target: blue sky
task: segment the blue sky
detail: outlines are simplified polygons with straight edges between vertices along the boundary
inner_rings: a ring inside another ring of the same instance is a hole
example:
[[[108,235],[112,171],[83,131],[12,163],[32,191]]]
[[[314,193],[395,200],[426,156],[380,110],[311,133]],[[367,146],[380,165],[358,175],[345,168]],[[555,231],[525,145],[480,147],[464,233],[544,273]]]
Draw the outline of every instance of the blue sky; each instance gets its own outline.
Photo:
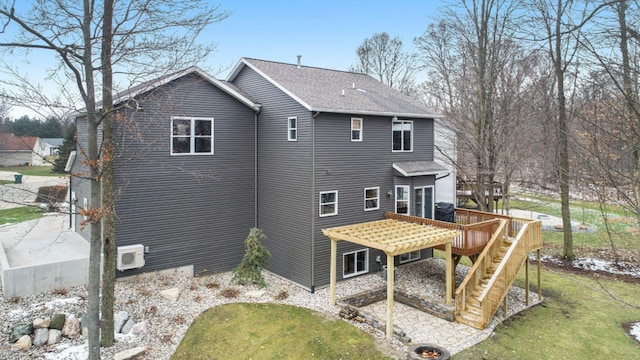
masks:
[[[422,34],[440,6],[444,6],[444,1],[428,0],[399,0],[391,1],[371,0],[367,1],[355,0],[296,1],[212,0],[213,4],[219,4],[221,9],[232,13],[228,18],[210,27],[200,38],[204,41],[211,41],[217,44],[217,50],[201,65],[215,76],[223,79],[242,56],[291,63],[297,62],[296,55],[301,54],[303,65],[345,70],[356,61],[355,51],[364,39],[382,31],[403,41],[405,51],[414,51],[413,38]],[[47,66],[47,59],[53,59],[49,53],[35,56],[33,52],[26,60],[23,55],[10,55],[4,52],[1,60],[11,64],[20,64],[21,70],[29,73],[34,82],[39,82],[45,89],[50,86],[40,81],[44,76],[42,69]],[[35,116],[28,109],[14,108],[10,115],[15,118],[24,115]],[[29,7],[28,3],[19,2],[16,11],[25,11]],[[226,69],[218,73],[214,72],[219,69]]]
[[[221,7],[232,12],[231,16],[219,24],[213,25],[207,35],[218,44],[217,51],[206,63],[215,67],[235,64],[242,57],[249,57],[293,63],[297,60],[295,55],[301,54],[303,64],[340,70],[344,70],[356,60],[355,50],[365,39],[376,33],[387,31],[391,36],[398,36],[403,42],[406,50],[413,50],[413,38],[421,35],[432,20],[432,16],[443,3],[435,0],[355,1],[344,0],[308,1],[304,0],[279,2],[242,0],[221,2]]]

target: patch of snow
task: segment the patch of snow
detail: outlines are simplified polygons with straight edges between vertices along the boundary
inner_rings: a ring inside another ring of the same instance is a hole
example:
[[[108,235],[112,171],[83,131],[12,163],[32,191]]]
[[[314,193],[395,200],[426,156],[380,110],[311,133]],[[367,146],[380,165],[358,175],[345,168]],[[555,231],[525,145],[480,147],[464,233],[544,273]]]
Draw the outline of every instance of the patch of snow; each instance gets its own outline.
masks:
[[[70,344],[66,343],[55,347],[55,352],[45,353],[45,360],[73,360],[88,359],[88,347],[87,343],[81,345],[77,345],[73,346]]]
[[[51,310],[55,310],[56,307],[59,307],[70,304],[77,304],[81,301],[79,297],[70,297],[72,298],[60,299],[55,299],[49,302],[32,304],[31,306],[32,310],[39,310],[44,308],[47,309]]]
[[[629,333],[635,338],[635,340],[640,342],[640,322],[634,322],[636,323],[632,323],[630,329]]]
[[[637,278],[640,278],[640,269],[638,265],[626,262],[620,263],[620,266],[614,262],[591,258],[577,258],[571,263],[572,267],[592,271],[597,271],[611,273],[611,274],[626,275]],[[564,261],[556,257],[548,255],[542,255],[540,259],[544,262],[548,262],[560,265],[564,264]],[[531,258],[535,260],[535,257]]]

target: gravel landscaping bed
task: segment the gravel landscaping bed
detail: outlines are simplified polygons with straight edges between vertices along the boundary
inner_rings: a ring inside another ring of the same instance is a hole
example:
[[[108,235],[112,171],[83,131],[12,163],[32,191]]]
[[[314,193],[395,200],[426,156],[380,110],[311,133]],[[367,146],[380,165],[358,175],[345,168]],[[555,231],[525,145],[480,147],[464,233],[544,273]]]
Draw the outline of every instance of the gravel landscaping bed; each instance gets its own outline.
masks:
[[[148,332],[137,335],[117,335],[115,346],[101,349],[102,358],[109,359],[121,351],[140,346],[148,346],[148,352],[141,359],[169,359],[194,319],[208,308],[234,302],[266,302],[287,304],[309,308],[331,317],[337,317],[341,307],[329,305],[329,288],[319,289],[313,294],[286,280],[268,273],[264,274],[268,286],[263,289],[253,286],[239,286],[231,283],[231,273],[221,273],[207,276],[189,277],[171,274],[150,274],[117,282],[115,312],[127,311],[135,323],[146,321]],[[67,313],[81,317],[87,309],[87,292],[83,286],[16,299],[1,299],[0,304],[0,359],[67,359],[86,358],[86,340],[82,337],[74,339],[65,339],[57,345],[40,347],[32,346],[29,351],[17,352],[10,350],[9,337],[12,327],[21,323],[29,322],[38,317],[51,317],[55,313]],[[444,302],[444,261],[434,258],[399,267],[397,271],[396,286],[417,295],[426,297],[436,302]],[[386,285],[379,272],[339,282],[337,289],[337,299]],[[386,334],[364,324],[353,324],[383,340]],[[397,340],[393,339],[387,343],[389,349],[406,353],[406,346]],[[179,296],[175,301],[162,297],[160,293],[168,289],[179,289]],[[468,268],[460,264],[457,275],[458,283],[462,280]],[[227,297],[233,292],[228,289],[236,289],[237,297]],[[516,298],[521,297],[515,288]]]

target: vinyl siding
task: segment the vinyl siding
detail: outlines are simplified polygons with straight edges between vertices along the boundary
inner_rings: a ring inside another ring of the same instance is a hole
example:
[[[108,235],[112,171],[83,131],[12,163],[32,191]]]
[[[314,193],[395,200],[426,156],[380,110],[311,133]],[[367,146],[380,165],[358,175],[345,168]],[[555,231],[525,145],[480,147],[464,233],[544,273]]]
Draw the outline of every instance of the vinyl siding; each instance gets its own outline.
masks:
[[[254,169],[255,159],[254,134],[255,112],[214,86],[194,75],[188,75],[139,97],[139,104],[145,111],[125,113],[117,123],[117,144],[118,154],[115,165],[116,211],[117,215],[116,238],[118,246],[137,244],[148,246],[150,251],[145,256],[145,267],[124,272],[117,275],[131,275],[143,272],[193,265],[196,273],[211,273],[230,270],[239,264],[244,252],[244,241],[254,223]],[[214,155],[170,155],[170,148],[171,116],[214,118]]]
[[[338,190],[339,194],[338,216],[318,217],[318,200],[316,195],[315,204],[315,254],[316,258],[315,281],[316,287],[329,284],[330,240],[322,234],[321,229],[383,219],[386,211],[394,211],[395,194],[387,198],[387,192],[394,191],[396,185],[405,184],[413,186],[433,185],[434,176],[407,178],[394,176],[391,163],[405,161],[433,161],[433,119],[406,119],[413,120],[413,152],[400,153],[392,151],[392,119],[388,117],[332,114],[320,114],[316,119],[315,135],[316,139],[316,182],[315,194],[323,191]],[[365,187],[380,187],[380,210],[364,211],[364,191]],[[363,118],[363,142],[352,142],[350,136],[350,120],[352,116]],[[342,278],[342,253],[363,248],[362,246],[341,240],[338,244],[338,277]],[[378,265],[375,261],[376,255],[381,255],[382,263],[386,263],[386,254],[371,248],[369,255],[369,271],[378,271]],[[423,258],[429,256],[431,251],[425,250]]]
[[[268,270],[293,281],[307,288],[312,288],[311,227],[312,175],[311,130],[312,114],[302,106],[251,69],[246,66],[233,82],[256,101],[265,105],[259,115],[258,126],[258,227],[263,230],[267,238],[264,243],[271,253]],[[288,117],[297,116],[298,128],[297,141],[287,141]]]

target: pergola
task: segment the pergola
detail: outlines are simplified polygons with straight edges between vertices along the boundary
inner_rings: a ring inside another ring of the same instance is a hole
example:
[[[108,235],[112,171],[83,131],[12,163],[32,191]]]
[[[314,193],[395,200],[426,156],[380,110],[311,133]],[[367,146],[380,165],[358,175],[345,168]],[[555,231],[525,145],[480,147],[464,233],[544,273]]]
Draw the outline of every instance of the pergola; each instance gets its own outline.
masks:
[[[445,245],[446,251],[446,304],[451,306],[453,289],[453,274],[454,268],[451,253],[451,244],[453,239],[459,235],[459,231],[390,219],[381,220],[331,228],[321,230],[331,241],[330,294],[330,303],[335,306],[336,298],[337,242],[342,240],[381,250],[387,255],[387,316],[386,335],[390,339],[393,335],[394,274],[394,256],[440,245]]]

